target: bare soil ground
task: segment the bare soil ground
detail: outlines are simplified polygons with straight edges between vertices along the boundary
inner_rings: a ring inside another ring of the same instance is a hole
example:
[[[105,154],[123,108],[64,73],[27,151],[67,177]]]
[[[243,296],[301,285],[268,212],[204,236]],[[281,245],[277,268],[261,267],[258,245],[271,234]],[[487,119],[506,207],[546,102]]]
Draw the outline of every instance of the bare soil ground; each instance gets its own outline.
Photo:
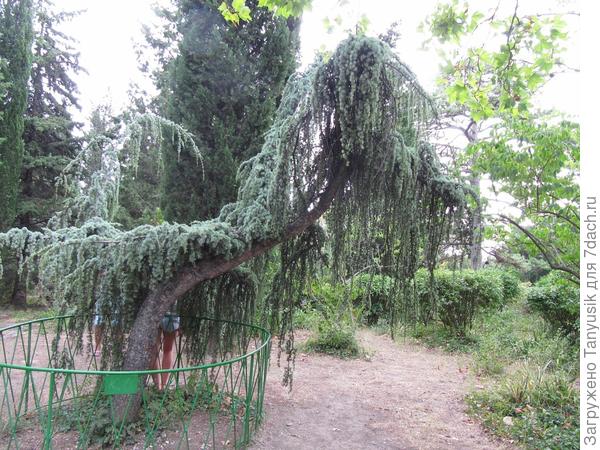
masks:
[[[274,353],[265,396],[266,419],[254,440],[252,449],[461,449],[511,449],[511,445],[494,439],[466,415],[463,396],[477,384],[476,378],[469,373],[469,358],[446,354],[419,346],[394,342],[388,336],[379,336],[368,330],[360,332],[361,343],[371,354],[370,359],[344,360],[324,355],[298,354],[294,376],[294,386],[291,392],[281,385],[281,369],[276,367]]]
[[[465,412],[464,395],[470,390],[478,387],[478,379],[469,371],[470,361],[467,356],[450,355],[417,345],[392,341],[389,337],[379,335],[364,329],[360,334],[361,345],[367,350],[369,358],[347,360],[316,354],[298,354],[294,375],[294,386],[291,392],[281,385],[282,369],[276,366],[277,344],[273,344],[273,351],[265,396],[265,419],[251,446],[254,450],[321,449],[513,449],[512,445],[497,440],[484,432],[481,426],[470,419]],[[156,448],[172,448],[173,436],[165,434],[157,443]],[[70,436],[55,436],[61,443],[61,448],[76,448]],[[0,313],[0,327],[10,324],[10,318]],[[308,333],[299,331],[296,342],[301,342],[308,337]]]

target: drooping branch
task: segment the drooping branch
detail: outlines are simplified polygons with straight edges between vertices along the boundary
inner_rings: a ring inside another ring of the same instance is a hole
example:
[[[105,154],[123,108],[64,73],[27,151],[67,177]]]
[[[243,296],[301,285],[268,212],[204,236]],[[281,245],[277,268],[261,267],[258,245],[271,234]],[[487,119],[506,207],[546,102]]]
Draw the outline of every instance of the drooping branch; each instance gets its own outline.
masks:
[[[145,370],[161,317],[176,300],[186,298],[207,284],[283,242],[301,234],[326,213],[334,262],[342,276],[352,270],[341,263],[351,254],[356,257],[365,241],[373,240],[378,232],[386,235],[386,264],[401,283],[412,278],[420,263],[433,268],[442,242],[462,216],[468,190],[444,174],[434,149],[421,141],[421,130],[430,116],[430,102],[414,77],[384,43],[365,37],[347,39],[327,62],[319,61],[302,74],[294,75],[287,84],[275,120],[265,139],[261,152],[239,167],[237,201],[224,207],[216,219],[186,224],[145,225],[126,231],[100,217],[93,217],[80,224],[33,234],[26,230],[15,230],[0,236],[0,246],[20,251],[27,235],[28,263],[36,267],[38,281],[52,288],[60,306],[91,314],[96,303],[107,316],[119,310],[119,327],[128,333],[122,368]],[[85,193],[91,201],[104,195],[98,182],[95,193]],[[116,180],[105,173],[100,177],[113,189]],[[234,304],[238,299],[221,295],[216,301]],[[210,299],[199,297],[190,299],[200,307]],[[112,164],[105,164],[107,171],[120,169]],[[287,284],[296,274],[287,273]]]
[[[537,213],[541,215],[547,215],[555,217],[570,224],[575,230],[579,231],[580,229],[580,225],[570,218],[559,212],[550,210],[537,210]]]
[[[134,324],[132,328],[132,334],[137,330],[144,331],[139,335],[135,335],[130,338],[130,344],[124,364],[129,370],[142,370],[148,366],[152,346],[155,340],[154,334],[148,332],[144,325],[151,322],[157,317],[162,317],[176,301],[184,296],[201,283],[219,276],[230,271],[241,264],[266,252],[275,246],[302,233],[305,229],[318,220],[330,206],[334,198],[348,178],[348,170],[347,166],[342,166],[324,191],[320,196],[316,206],[299,217],[294,222],[287,226],[285,231],[280,238],[257,241],[245,251],[236,257],[231,259],[220,257],[205,260],[195,265],[183,268],[171,279],[161,284],[146,297]]]

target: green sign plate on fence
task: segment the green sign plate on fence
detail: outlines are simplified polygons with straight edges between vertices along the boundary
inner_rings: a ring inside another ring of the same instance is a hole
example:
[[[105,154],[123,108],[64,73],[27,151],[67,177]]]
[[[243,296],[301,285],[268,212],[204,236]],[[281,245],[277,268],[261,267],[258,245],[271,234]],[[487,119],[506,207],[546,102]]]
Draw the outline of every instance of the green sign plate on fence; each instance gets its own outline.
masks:
[[[110,374],[104,376],[103,385],[103,390],[105,394],[110,395],[133,394],[138,393],[139,376],[135,374]]]

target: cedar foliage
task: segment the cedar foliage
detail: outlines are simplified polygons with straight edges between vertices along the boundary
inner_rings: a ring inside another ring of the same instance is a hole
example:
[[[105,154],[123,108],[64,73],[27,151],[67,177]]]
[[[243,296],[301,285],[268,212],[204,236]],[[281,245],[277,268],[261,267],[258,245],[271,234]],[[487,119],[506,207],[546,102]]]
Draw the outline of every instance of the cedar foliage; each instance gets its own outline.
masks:
[[[287,84],[275,119],[265,136],[262,151],[239,166],[238,181],[240,186],[236,201],[223,207],[216,218],[187,224],[169,223],[145,225],[126,231],[108,221],[118,199],[120,174],[119,153],[130,149],[134,168],[142,145],[150,134],[158,142],[173,142],[177,149],[195,147],[190,133],[170,122],[155,116],[141,116],[130,125],[119,141],[108,146],[114,150],[104,155],[102,168],[51,230],[36,232],[17,228],[0,235],[0,246],[25,255],[27,264],[37,266],[41,285],[52,288],[57,301],[65,308],[89,314],[100,297],[108,315],[119,310],[119,332],[130,329],[150,298],[158,300],[163,310],[204,283],[208,295],[187,299],[216,317],[236,318],[240,313],[247,317],[254,291],[249,281],[240,300],[240,282],[223,282],[223,277],[252,276],[235,267],[281,244],[282,270],[271,297],[289,303],[273,308],[272,314],[283,314],[282,327],[289,326],[290,309],[315,254],[305,249],[314,247],[316,229],[309,226],[328,210],[329,230],[334,249],[334,265],[339,267],[356,237],[382,229],[391,234],[393,276],[406,289],[420,262],[433,268],[439,246],[463,211],[467,189],[443,174],[433,148],[421,142],[419,133],[430,113],[429,101],[417,82],[414,75],[380,40],[364,37],[352,37],[343,42],[328,61],[317,61],[304,73],[294,75]],[[147,331],[154,323],[135,324],[145,329],[131,334],[152,343]],[[146,348],[146,343],[129,342],[130,348]],[[162,152],[158,158],[171,158],[170,152]],[[219,282],[223,288],[209,289]],[[370,219],[378,211],[376,223]]]

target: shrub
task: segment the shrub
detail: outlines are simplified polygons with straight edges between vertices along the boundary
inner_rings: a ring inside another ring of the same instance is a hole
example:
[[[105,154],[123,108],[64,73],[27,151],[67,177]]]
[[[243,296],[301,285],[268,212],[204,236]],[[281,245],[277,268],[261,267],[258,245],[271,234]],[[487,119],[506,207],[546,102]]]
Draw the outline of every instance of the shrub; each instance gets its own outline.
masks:
[[[470,270],[465,270],[461,272],[463,274],[465,286],[463,295],[472,297],[474,303],[483,308],[500,309],[504,304],[503,298],[504,286],[501,271],[497,270],[484,269],[476,271]]]
[[[477,311],[482,308],[499,308],[503,303],[503,286],[502,276],[498,270],[486,270],[474,271],[470,270],[454,271],[441,269],[435,271],[433,284],[431,284],[428,273],[424,270],[420,270],[416,275],[417,297],[420,309],[419,318],[425,325],[436,313],[439,320],[448,328],[458,335],[465,335],[467,330],[471,328],[473,319]],[[507,281],[507,289],[511,287]]]
[[[431,279],[429,271],[420,268],[415,275],[416,296],[417,306],[417,320],[421,323],[426,326],[435,318],[437,309],[436,305],[436,294],[435,285],[431,283]]]
[[[311,284],[310,291],[307,296],[308,298],[304,307],[313,309],[318,312],[320,316],[338,321],[346,321],[350,323],[354,323],[356,319],[360,317],[362,313],[362,307],[354,308],[355,300],[359,293],[359,289],[354,286],[339,284],[333,284],[327,281],[320,279]]]
[[[353,304],[358,294],[358,288],[341,285],[334,285],[321,279],[312,284],[308,301],[304,306],[303,311],[295,316],[312,330],[313,335],[306,343],[306,350],[330,354],[343,357],[357,357],[361,352],[355,336],[356,330],[356,318],[360,317],[363,308],[354,308]]]
[[[527,301],[531,308],[540,313],[549,324],[556,329],[566,334],[574,337],[578,334],[579,328],[579,289],[576,285],[565,279],[559,272],[553,272],[542,278],[534,287],[529,289],[527,296]]]
[[[474,315],[478,304],[475,297],[472,293],[466,280],[465,281],[464,273],[441,270],[436,272],[434,283],[438,314],[439,318],[444,325],[458,335],[465,335],[467,330],[471,328]]]
[[[315,335],[306,342],[306,350],[329,354],[342,357],[356,357],[360,355],[361,351],[355,336],[355,328],[340,322],[323,319],[318,323]]]
[[[521,292],[519,275],[516,271],[498,268],[481,269],[481,272],[490,276],[495,276],[499,278],[502,286],[502,292],[503,304],[517,298]]]
[[[356,289],[355,291],[354,304],[362,306],[362,319],[368,325],[376,325],[381,319],[389,320],[389,314],[391,302],[391,296],[393,292],[395,280],[392,278],[384,275],[363,273],[355,277],[352,283]]]
[[[295,328],[311,330],[311,329],[315,328],[322,316],[320,312],[312,306],[304,306],[304,307],[296,309],[294,313],[293,323]]]

